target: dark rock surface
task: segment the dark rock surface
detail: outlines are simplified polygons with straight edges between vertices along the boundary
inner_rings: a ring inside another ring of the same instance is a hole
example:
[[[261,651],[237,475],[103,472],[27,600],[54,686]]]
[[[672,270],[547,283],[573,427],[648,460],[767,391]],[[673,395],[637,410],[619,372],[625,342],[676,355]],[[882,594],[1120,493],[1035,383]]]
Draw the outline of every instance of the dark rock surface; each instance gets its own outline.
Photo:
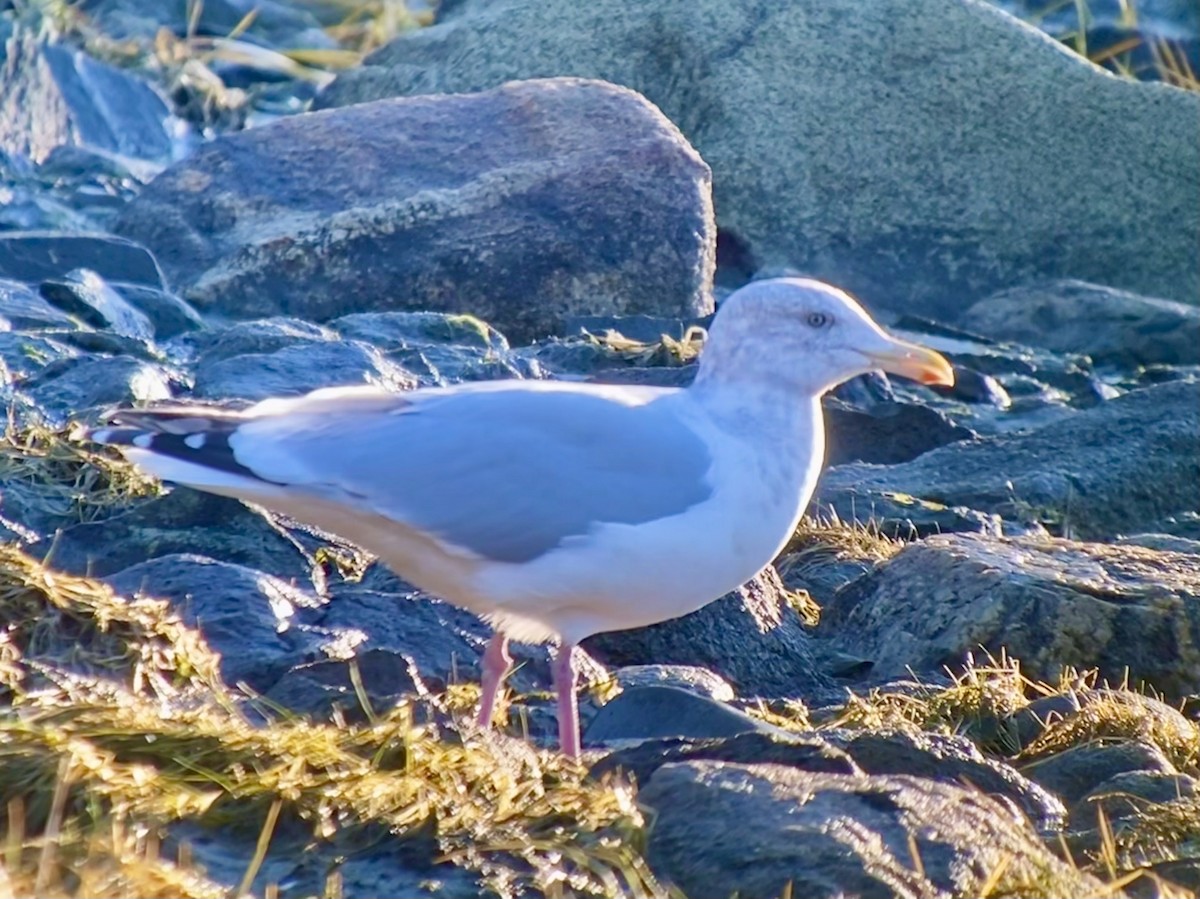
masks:
[[[1035,761],[1022,766],[1022,773],[1045,788],[1055,793],[1068,803],[1076,803],[1112,777],[1133,772],[1144,772],[1171,775],[1179,773],[1161,751],[1152,745],[1134,741],[1121,741],[1116,743],[1080,745]]]
[[[1130,367],[1148,364],[1200,364],[1200,310],[1196,306],[1142,296],[1125,291],[1074,281],[1057,281],[1044,284],[1006,290],[979,301],[968,309],[959,321],[965,326],[993,337],[1062,352],[1087,354],[1096,362]]]
[[[847,651],[873,660],[877,677],[898,677],[911,669],[923,671],[961,664],[966,655],[981,649],[998,655],[1002,648],[1022,662],[1022,671],[1032,677],[1054,682],[1065,666],[1096,670],[1111,683],[1148,683],[1172,698],[1200,689],[1199,649],[1193,635],[1200,632],[1200,564],[1195,557],[1140,548],[1042,538],[991,538],[974,535],[943,535],[912,544],[866,576],[841,590],[824,612],[819,630]]]
[[[596,660],[612,668],[632,664],[664,663],[705,666],[728,680],[742,696],[809,696],[829,690],[829,679],[817,669],[809,644],[810,638],[798,613],[789,605],[782,584],[773,568],[768,567],[746,586],[711,603],[692,614],[641,629],[597,634],[585,640],[582,645]]]
[[[88,234],[39,231],[0,231],[0,275],[19,281],[34,282],[62,276],[75,269],[86,268],[111,281],[124,281],[162,287],[162,275],[155,259],[143,246],[123,238],[105,234]]]
[[[693,761],[666,765],[656,771],[639,795],[657,814],[648,849],[652,867],[684,890],[689,899],[724,899],[735,892],[748,899],[776,897],[787,888],[804,897],[860,896],[864,899],[975,894],[999,864],[1011,864],[1011,876],[1018,882],[1037,871],[1055,884],[1053,895],[1089,895],[1099,884],[1044,850],[1031,826],[996,800],[964,787],[900,775],[876,776],[816,773],[777,765],[743,765]]]
[[[634,93],[594,82],[559,80],[517,84],[479,95],[391,100],[287,120],[214,142],[155,180],[122,214],[117,230],[152,247],[174,288],[198,307],[240,317],[285,314],[323,321],[350,313],[402,309],[472,312],[521,339],[555,332],[566,314],[621,312],[690,315],[708,312],[714,238],[707,167],[666,118]],[[329,153],[337,153],[343,164],[329,166]]]
[[[749,732],[772,733],[780,730],[720,702],[671,686],[644,686],[626,690],[603,706],[593,718],[583,736],[584,746],[602,746],[628,740],[649,740],[667,738],[705,739],[726,737]]]
[[[1133,532],[1168,514],[1200,507],[1200,456],[1193,451],[1200,440],[1200,382],[1179,382],[1135,391],[1037,430],[955,443],[929,452],[911,462],[890,466],[852,464],[835,467],[823,475],[815,501],[833,507],[843,520],[866,519],[872,509],[895,495],[947,507],[961,507],[996,514],[1015,523],[1039,521],[1061,532],[1085,539],[1102,539]],[[941,530],[966,530],[943,520]]]
[[[1039,277],[1082,279],[1194,304],[1200,285],[1194,250],[1200,231],[1200,206],[1193,201],[1200,153],[1192,125],[1200,113],[1200,98],[1186,92],[1114,79],[985,3],[908,2],[902,14],[892,0],[842,0],[819,7],[746,0],[697,4],[688,0],[642,5],[615,0],[582,4],[567,0],[476,0],[443,10],[440,25],[401,36],[329,87],[318,102],[333,106],[392,96],[486,89],[511,79],[568,74],[605,79],[640,91],[676,123],[712,167],[720,229],[760,266],[788,266],[837,281],[874,304],[947,317],[970,299]]]

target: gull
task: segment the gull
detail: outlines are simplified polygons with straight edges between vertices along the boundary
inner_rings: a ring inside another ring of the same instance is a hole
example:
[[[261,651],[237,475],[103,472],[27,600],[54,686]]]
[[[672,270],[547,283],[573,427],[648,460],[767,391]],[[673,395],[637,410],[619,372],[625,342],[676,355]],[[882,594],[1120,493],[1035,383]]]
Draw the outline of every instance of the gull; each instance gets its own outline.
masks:
[[[856,375],[879,369],[928,384],[951,385],[953,370],[940,354],[889,335],[845,292],[813,279],[781,278],[753,282],[726,297],[710,327],[693,384],[683,389],[545,381],[491,381],[394,393],[371,385],[321,389],[303,396],[268,399],[240,411],[195,405],[117,411],[110,426],[90,432],[95,441],[116,446],[133,462],[161,479],[260,505],[349,540],[372,553],[409,583],[479,615],[495,629],[482,658],[480,726],[489,727],[498,693],[511,664],[507,641],[559,642],[554,664],[560,748],[571,759],[581,755],[573,653],[580,641],[594,633],[640,627],[689,614],[748,581],[773,560],[792,535],[815,487],[825,452],[820,395]]]

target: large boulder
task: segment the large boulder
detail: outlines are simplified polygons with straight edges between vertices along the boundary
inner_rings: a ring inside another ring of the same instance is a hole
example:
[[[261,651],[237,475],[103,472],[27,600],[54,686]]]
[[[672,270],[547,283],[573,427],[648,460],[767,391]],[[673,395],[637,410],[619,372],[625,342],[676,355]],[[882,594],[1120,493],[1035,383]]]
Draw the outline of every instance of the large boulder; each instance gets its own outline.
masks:
[[[656,813],[647,853],[653,869],[693,899],[722,899],[735,894],[746,899],[771,899],[783,895],[879,899],[981,895],[986,883],[1003,895],[1027,895],[1035,880],[1044,895],[1095,895],[1101,886],[1077,868],[1054,857],[1042,844],[1027,820],[1004,803],[966,787],[903,775],[876,776],[805,771],[774,764],[747,765],[710,761],[688,761],[659,767],[638,797]]]
[[[831,0],[821,3],[780,3],[773,0],[590,0],[467,0],[443,5],[439,25],[401,36],[330,86],[317,102],[332,106],[389,96],[486,89],[513,78],[571,75],[601,78],[639,90],[675,121],[713,169],[716,205],[731,264],[743,274],[761,266],[789,265],[846,286],[868,301],[951,318],[971,300],[1031,279],[1072,277],[1194,304],[1200,291],[1195,251],[1200,232],[1195,173],[1200,170],[1199,95],[1159,84],[1140,84],[1108,75],[1031,27],[979,0]]]
[[[1028,433],[1016,433],[948,444],[905,463],[888,466],[853,463],[835,467],[824,474],[817,493],[817,508],[833,508],[844,521],[872,515],[882,516],[889,529],[904,528],[905,507],[915,520],[935,515],[940,530],[988,530],[955,510],[965,509],[998,515],[1009,522],[1038,522],[1065,534],[1087,539],[1104,539],[1136,532],[1169,515],[1200,507],[1200,382],[1171,383],[1134,391]]]
[[[1035,680],[1056,681],[1065,668],[1095,669],[1110,682],[1146,683],[1174,699],[1200,688],[1200,558],[1142,548],[1029,537],[1001,538],[957,534],[931,537],[909,546],[867,575],[843,588],[825,609],[819,629],[847,651],[874,662],[873,674],[883,678],[903,676],[910,671],[933,672],[961,664],[967,655],[981,649],[998,656],[1003,650],[1021,661],[1022,672]]]
[[[645,313],[687,317],[710,312],[715,243],[708,168],[673,125],[633,91],[597,82],[558,79],[512,84],[483,94],[388,100],[292,118],[219,139],[156,179],[122,214],[116,230],[144,242],[154,252],[173,287],[200,308],[242,318],[284,314],[322,322],[351,313],[402,309],[473,313],[520,341],[557,331],[565,317],[583,314]]]

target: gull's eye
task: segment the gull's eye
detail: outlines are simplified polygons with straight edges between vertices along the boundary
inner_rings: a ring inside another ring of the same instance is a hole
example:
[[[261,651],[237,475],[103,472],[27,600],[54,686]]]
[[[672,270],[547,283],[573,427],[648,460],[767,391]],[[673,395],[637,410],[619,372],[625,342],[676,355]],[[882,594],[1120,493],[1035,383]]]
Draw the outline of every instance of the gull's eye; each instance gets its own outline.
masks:
[[[822,312],[814,311],[807,314],[805,321],[807,325],[815,329],[825,328],[832,323],[832,316]]]

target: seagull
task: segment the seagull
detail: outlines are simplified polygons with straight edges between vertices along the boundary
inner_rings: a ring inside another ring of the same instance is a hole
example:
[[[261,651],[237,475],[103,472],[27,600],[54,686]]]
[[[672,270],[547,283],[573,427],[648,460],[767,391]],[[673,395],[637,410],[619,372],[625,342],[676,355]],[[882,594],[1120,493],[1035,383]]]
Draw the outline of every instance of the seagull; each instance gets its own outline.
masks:
[[[792,535],[815,487],[825,452],[820,395],[856,375],[879,369],[931,385],[953,385],[953,369],[942,355],[887,334],[848,293],[814,279],[778,278],[753,282],[726,297],[710,327],[693,384],[684,389],[547,381],[490,381],[396,392],[369,385],[321,389],[303,396],[267,399],[241,411],[187,404],[119,411],[90,438],[119,448],[128,459],[161,479],[256,504],[347,539],[372,553],[411,584],[479,615],[495,629],[482,658],[480,726],[490,726],[497,695],[510,667],[509,640],[559,643],[553,664],[560,748],[571,759],[581,756],[573,649],[590,634],[645,626],[691,613],[748,581],[773,560]]]

